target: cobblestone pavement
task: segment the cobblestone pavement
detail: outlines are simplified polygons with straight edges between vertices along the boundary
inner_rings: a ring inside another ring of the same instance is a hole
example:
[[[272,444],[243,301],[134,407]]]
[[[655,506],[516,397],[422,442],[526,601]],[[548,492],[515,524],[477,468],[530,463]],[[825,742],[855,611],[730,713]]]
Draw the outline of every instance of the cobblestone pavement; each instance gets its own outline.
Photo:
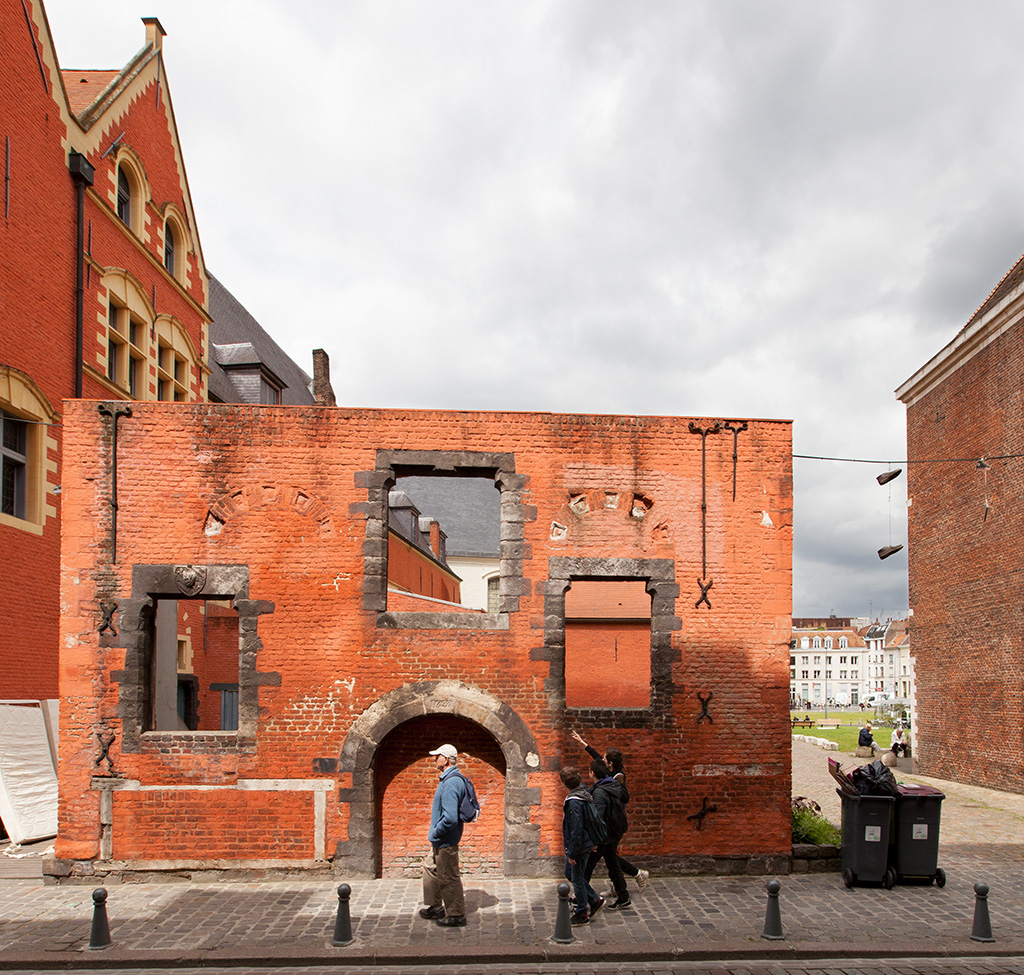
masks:
[[[837,873],[781,876],[780,910],[785,940],[762,940],[767,900],[764,876],[652,877],[645,891],[633,893],[634,908],[618,914],[605,910],[589,926],[572,929],[576,939],[570,946],[552,943],[558,903],[556,879],[513,880],[466,877],[469,926],[445,930],[418,917],[420,883],[408,879],[351,880],[352,944],[330,947],[338,904],[337,881],[271,880],[250,882],[109,884],[108,914],[114,946],[99,952],[87,950],[92,914],[92,886],[46,886],[37,878],[0,881],[0,970],[40,970],[60,967],[129,968],[135,972],[168,967],[232,965],[283,972],[314,965],[310,974],[386,964],[394,975],[414,970],[421,975],[433,964],[448,975],[512,971],[525,973],[590,972],[883,972],[1024,972],[1024,797],[927,780],[944,791],[938,862],[949,878],[946,886],[844,887]],[[835,791],[820,749],[794,744],[794,791],[821,800]],[[971,942],[977,880],[990,885],[989,908],[995,943]],[[1002,955],[992,968],[983,958]]]

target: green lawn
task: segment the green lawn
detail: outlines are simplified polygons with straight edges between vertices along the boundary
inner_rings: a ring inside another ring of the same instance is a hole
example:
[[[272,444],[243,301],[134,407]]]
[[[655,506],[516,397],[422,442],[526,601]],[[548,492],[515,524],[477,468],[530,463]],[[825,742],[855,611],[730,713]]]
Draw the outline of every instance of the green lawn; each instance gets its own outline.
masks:
[[[860,726],[868,717],[860,713],[838,711],[834,714],[830,713],[828,720],[840,720],[840,726],[835,729],[810,728],[793,728],[791,733],[814,736],[836,742],[840,752],[852,753],[857,744]],[[814,720],[825,720],[823,712],[792,711],[790,717],[801,718],[809,716]],[[884,736],[880,737],[881,728],[875,734],[875,740],[884,747],[888,740],[888,731],[884,731]]]

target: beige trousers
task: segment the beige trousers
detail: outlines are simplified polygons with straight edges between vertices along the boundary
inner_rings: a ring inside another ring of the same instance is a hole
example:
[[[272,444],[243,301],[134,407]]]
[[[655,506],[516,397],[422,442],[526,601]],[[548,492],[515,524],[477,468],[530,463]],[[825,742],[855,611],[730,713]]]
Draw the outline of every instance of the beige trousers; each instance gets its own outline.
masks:
[[[463,887],[461,879],[458,854],[458,846],[440,848],[430,853],[426,858],[423,865],[423,899],[427,906],[438,907],[443,905],[447,916],[465,916],[465,904]]]

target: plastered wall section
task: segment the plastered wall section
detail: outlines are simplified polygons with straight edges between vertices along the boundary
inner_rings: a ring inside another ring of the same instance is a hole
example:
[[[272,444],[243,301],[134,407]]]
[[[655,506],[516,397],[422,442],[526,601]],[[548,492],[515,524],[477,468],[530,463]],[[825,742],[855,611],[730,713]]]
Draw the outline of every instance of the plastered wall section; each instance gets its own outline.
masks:
[[[569,735],[574,727],[599,747],[618,743],[627,754],[634,813],[630,840],[653,857],[788,855],[790,843],[790,760],[788,711],[792,525],[791,424],[752,420],[738,441],[733,500],[733,437],[724,433],[702,439],[680,418],[429,412],[143,404],[118,425],[117,564],[110,564],[112,432],[92,402],[66,402],[61,645],[62,738],[58,859],[150,862],[343,862],[347,851],[372,843],[373,810],[345,743],[383,701],[447,680],[499,702],[501,721],[521,721],[533,748],[521,784],[504,798],[526,809],[515,840],[527,856],[560,858],[561,765],[588,761]],[[372,606],[383,583],[366,572],[379,548],[368,534],[379,451],[468,451],[514,457],[521,573],[502,582],[504,612],[486,629],[479,614],[461,614],[460,623],[426,629],[397,626]],[[100,635],[104,603],[132,610],[133,567],[160,564],[247,567],[242,612],[252,610],[259,637],[246,643],[240,683],[250,680],[257,716],[236,734],[153,736],[133,727],[123,619]],[[557,609],[569,575],[657,565],[663,613],[654,623],[667,639],[651,662],[657,708],[567,708]],[[266,830],[239,829],[239,793]],[[298,837],[290,848],[274,842],[281,829]],[[99,741],[112,738],[107,760],[98,764]],[[217,838],[223,829],[235,839],[227,847]]]

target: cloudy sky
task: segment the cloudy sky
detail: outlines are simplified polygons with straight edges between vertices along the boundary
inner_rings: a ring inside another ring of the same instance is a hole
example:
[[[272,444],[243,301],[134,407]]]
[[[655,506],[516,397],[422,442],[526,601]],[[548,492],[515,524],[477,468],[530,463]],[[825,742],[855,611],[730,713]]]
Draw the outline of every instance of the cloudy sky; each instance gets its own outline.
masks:
[[[46,0],[62,67],[120,68],[143,44],[142,16],[157,15],[166,30],[165,57],[206,263],[308,372],[312,347],[327,348],[341,405],[791,418],[796,454],[887,460],[905,458],[905,412],[892,391],[953,337],[1024,249],[1022,6],[1019,2],[681,0],[471,0],[202,0]],[[888,465],[795,460],[794,614],[901,615],[907,610],[906,550],[882,563],[875,550],[905,540],[905,477],[880,488],[873,478]]]

